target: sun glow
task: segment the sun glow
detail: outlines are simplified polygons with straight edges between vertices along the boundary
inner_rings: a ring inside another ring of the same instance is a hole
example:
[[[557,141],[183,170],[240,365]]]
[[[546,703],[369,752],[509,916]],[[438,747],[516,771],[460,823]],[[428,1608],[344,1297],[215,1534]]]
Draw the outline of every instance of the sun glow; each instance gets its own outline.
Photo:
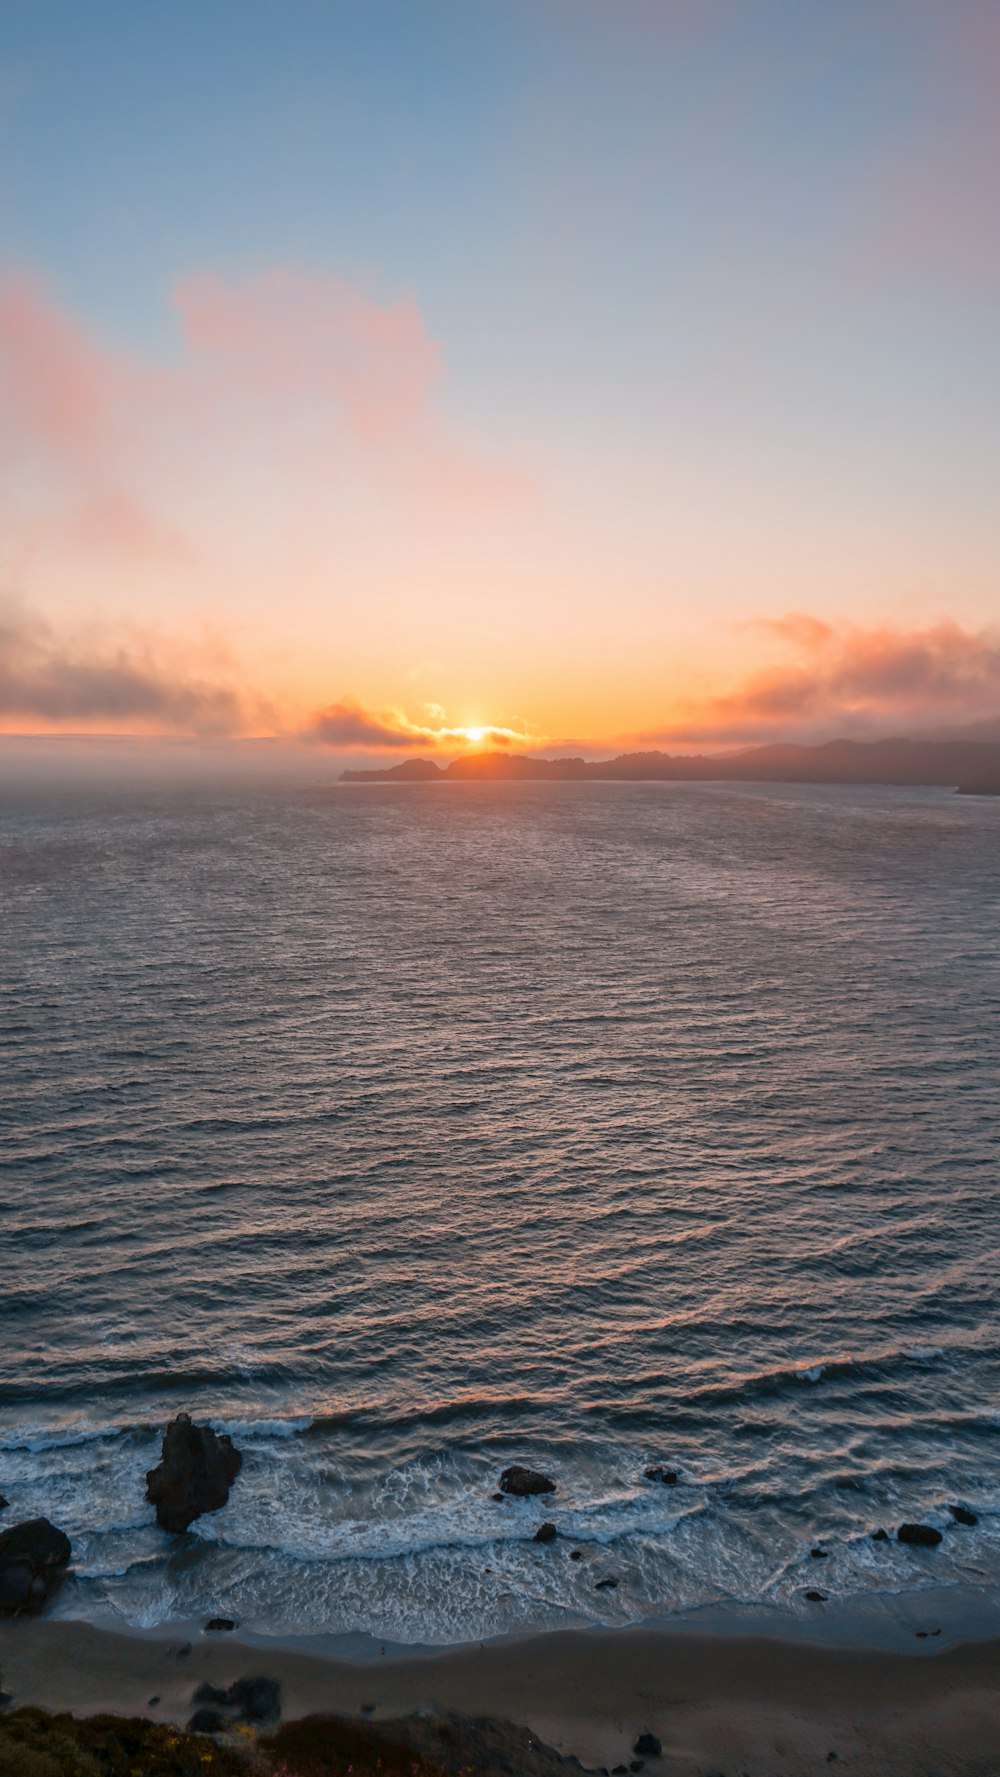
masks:
[[[481,744],[488,731],[485,727],[479,726],[461,728],[457,731],[469,742],[476,745]]]

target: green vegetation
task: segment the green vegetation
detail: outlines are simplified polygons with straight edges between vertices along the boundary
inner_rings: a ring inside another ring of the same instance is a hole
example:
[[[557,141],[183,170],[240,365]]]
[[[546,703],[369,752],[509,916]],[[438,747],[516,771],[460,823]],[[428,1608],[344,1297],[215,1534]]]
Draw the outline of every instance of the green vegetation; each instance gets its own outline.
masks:
[[[382,1735],[376,1728],[335,1717],[313,1716],[284,1724],[274,1736],[262,1743],[274,1760],[274,1777],[349,1777],[445,1777],[441,1767],[427,1762],[411,1747]]]
[[[363,1724],[319,1715],[286,1724],[264,1741],[245,1729],[241,1746],[219,1745],[208,1735],[193,1734],[142,1719],[106,1715],[77,1719],[68,1714],[51,1715],[36,1708],[23,1708],[0,1717],[0,1772],[3,1777],[446,1777],[442,1767],[428,1762],[417,1752]]]
[[[204,1736],[186,1734],[174,1728],[141,1719],[104,1715],[79,1720],[67,1714],[51,1715],[30,1707],[0,1716],[0,1770],[4,1777],[238,1777],[247,1777],[247,1759]]]

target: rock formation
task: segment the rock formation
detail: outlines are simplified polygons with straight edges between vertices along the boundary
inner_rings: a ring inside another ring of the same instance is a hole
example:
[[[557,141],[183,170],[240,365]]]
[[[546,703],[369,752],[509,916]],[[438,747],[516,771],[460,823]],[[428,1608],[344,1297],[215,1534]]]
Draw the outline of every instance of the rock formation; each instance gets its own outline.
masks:
[[[0,1615],[15,1615],[39,1610],[71,1557],[71,1545],[67,1536],[44,1518],[37,1518],[14,1526],[0,1535]]]
[[[900,1525],[897,1531],[897,1542],[926,1547],[935,1547],[941,1543],[942,1539],[941,1531],[929,1525],[912,1523],[905,1523]]]
[[[163,1529],[176,1533],[184,1531],[197,1516],[220,1509],[227,1503],[230,1488],[242,1466],[242,1456],[228,1436],[193,1424],[189,1416],[183,1412],[170,1423],[164,1436],[161,1463],[147,1473],[147,1499],[156,1506],[157,1521]]]
[[[550,1493],[556,1490],[554,1482],[539,1473],[521,1465],[512,1465],[505,1469],[500,1476],[499,1485],[501,1492],[518,1497]]]

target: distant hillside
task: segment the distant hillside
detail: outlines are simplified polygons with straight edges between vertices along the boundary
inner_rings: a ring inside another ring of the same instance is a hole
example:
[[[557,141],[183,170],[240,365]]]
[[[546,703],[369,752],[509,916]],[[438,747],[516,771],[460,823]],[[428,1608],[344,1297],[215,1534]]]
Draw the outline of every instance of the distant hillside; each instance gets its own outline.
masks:
[[[413,759],[384,769],[343,771],[342,783],[432,782],[449,780],[514,779],[553,781],[762,781],[960,787],[964,793],[994,794],[1000,789],[1000,743],[893,739],[866,742],[837,740],[819,745],[772,744],[715,756],[672,754],[656,751],[623,754],[605,761],[533,758],[499,751],[463,756],[442,767],[429,760]]]

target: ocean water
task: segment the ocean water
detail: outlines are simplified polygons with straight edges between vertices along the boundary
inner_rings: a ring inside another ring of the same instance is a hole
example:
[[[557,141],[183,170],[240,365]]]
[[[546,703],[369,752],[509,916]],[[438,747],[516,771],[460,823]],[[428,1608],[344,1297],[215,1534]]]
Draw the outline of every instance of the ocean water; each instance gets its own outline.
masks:
[[[1000,804],[933,791],[796,787],[500,784],[5,796],[1,809],[0,1485],[8,1521],[45,1512],[73,1536],[76,1574],[55,1607],[64,1614],[116,1613],[136,1625],[218,1611],[269,1632],[350,1632],[432,1643],[589,1622],[626,1623],[722,1603],[761,1601],[807,1612],[806,1587],[841,1597],[1000,1579],[1000,1207]],[[166,1421],[179,1408],[232,1432],[246,1459],[228,1506],[174,1539],[157,1530],[143,1487]],[[548,1500],[493,1502],[499,1469],[513,1460],[543,1468],[559,1485]],[[870,1531],[911,1517],[945,1529],[932,1553],[873,1541]],[[643,1479],[654,1461],[679,1471],[674,1488]],[[562,1533],[549,1548],[531,1540],[544,1517]],[[977,1511],[974,1529],[952,1524],[952,1502]]]

